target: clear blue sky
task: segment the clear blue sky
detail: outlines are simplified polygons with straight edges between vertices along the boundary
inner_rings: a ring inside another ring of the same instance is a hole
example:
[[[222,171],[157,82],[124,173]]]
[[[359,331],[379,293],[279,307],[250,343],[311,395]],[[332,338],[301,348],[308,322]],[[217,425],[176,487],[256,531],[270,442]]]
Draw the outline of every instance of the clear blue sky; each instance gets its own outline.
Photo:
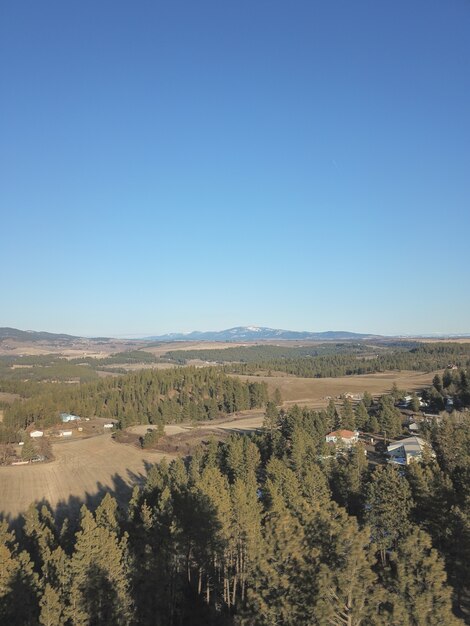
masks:
[[[466,0],[352,0],[124,1],[13,1],[0,4],[0,326],[75,333],[115,335],[215,329],[247,324],[310,330],[342,329],[383,333],[470,332],[470,2]]]

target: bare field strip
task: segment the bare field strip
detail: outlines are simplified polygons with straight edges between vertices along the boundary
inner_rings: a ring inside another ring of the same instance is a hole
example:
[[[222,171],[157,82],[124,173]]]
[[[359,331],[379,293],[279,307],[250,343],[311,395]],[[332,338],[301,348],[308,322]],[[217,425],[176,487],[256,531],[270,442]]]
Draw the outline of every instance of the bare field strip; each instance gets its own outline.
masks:
[[[470,343],[470,337],[455,337],[453,338],[417,338],[413,341],[424,343],[450,343],[465,344]]]
[[[114,369],[118,370],[123,369],[127,372],[142,371],[140,370],[150,369],[154,370],[155,369],[159,370],[166,369],[173,369],[179,366],[175,363],[149,363],[144,361],[140,363],[133,363],[111,364],[106,366],[109,370]],[[115,374],[111,372],[106,373],[113,375]]]
[[[367,391],[375,397],[390,391],[395,382],[400,389],[411,391],[417,390],[430,385],[436,372],[426,373],[411,371],[402,371],[331,378],[299,378],[286,375],[273,377],[263,376],[237,376],[242,379],[253,382],[265,381],[271,394],[279,387],[285,408],[296,403],[315,408],[321,408],[327,405],[329,396],[334,398],[346,393],[360,393]]]
[[[229,342],[181,341],[176,342],[169,342],[157,346],[143,347],[139,348],[143,351],[149,352],[157,356],[161,356],[170,351],[193,350],[204,350],[223,349],[239,347],[244,347],[256,345],[254,342],[235,342],[233,343]]]
[[[265,412],[261,409],[253,409],[253,410],[242,412],[232,418],[217,424],[214,430],[220,430],[227,433],[248,433],[254,430],[261,428],[264,420]],[[205,427],[207,428],[209,423],[205,423]]]
[[[193,426],[192,425],[176,424],[169,424],[164,426],[165,435],[172,436],[170,435],[178,434],[192,430]],[[151,424],[144,424],[142,425],[132,426],[126,429],[130,432],[139,435],[145,435],[152,426]]]
[[[145,478],[148,467],[170,455],[152,451],[142,451],[134,447],[119,444],[113,441],[110,435],[102,435],[96,437],[63,443],[53,443],[55,460],[49,463],[4,467],[0,468],[0,514],[12,520],[25,510],[33,502],[47,501],[54,509],[76,508],[83,503],[94,504],[98,496],[103,495],[105,491],[111,491],[121,501],[127,496],[131,487]]]

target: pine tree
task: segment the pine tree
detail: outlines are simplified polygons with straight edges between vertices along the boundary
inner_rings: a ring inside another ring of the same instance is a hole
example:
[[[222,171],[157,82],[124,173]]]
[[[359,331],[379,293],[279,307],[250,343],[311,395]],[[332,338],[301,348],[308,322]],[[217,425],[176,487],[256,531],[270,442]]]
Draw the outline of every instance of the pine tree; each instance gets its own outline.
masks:
[[[231,487],[232,518],[231,525],[231,536],[234,547],[234,557],[231,588],[231,592],[227,593],[228,605],[234,605],[239,597],[241,604],[245,601],[247,583],[256,563],[260,556],[261,546],[261,505],[257,496],[257,486],[251,482],[246,483],[238,479]]]
[[[367,429],[367,425],[369,421],[369,416],[365,405],[363,401],[360,401],[355,408],[355,417],[356,425],[357,429],[363,431]]]
[[[39,584],[38,577],[34,570],[29,554],[25,551],[19,552],[13,534],[9,532],[6,522],[0,521],[0,624],[37,624],[39,609],[37,597]]]
[[[333,399],[330,397],[326,411],[327,421],[327,429],[330,431],[339,427],[339,416]]]
[[[345,429],[353,430],[354,431],[356,427],[356,422],[355,415],[351,401],[347,397],[343,401],[343,406],[341,410],[340,419],[341,427]]]
[[[347,508],[349,514],[359,515],[361,510],[362,502],[362,492],[364,481],[364,477],[367,470],[367,461],[364,451],[364,447],[359,444],[352,448],[345,454],[339,456],[332,462],[330,484],[335,500],[341,505]]]
[[[40,601],[41,613],[40,611],[39,621],[42,626],[62,626],[64,623],[63,609],[60,597],[59,595],[51,585],[46,584],[43,594]]]
[[[398,539],[409,531],[410,524],[409,517],[412,506],[412,500],[410,488],[406,479],[401,476],[398,470],[391,466],[377,468],[372,475],[371,480],[366,487],[365,494],[365,519],[371,528],[372,538],[380,552],[382,564],[386,564],[386,551],[396,545]]]
[[[130,623],[132,613],[128,587],[129,570],[127,560],[126,539],[119,540],[114,532],[97,524],[95,519],[84,505],[81,510],[81,527],[76,537],[75,549],[71,559],[71,580],[69,590],[69,603],[66,616],[77,626],[110,624],[125,625]]]
[[[276,430],[279,424],[279,413],[275,402],[268,402],[266,406],[265,419],[264,417],[263,428],[269,433],[271,440],[273,439],[275,430]]]
[[[21,455],[23,460],[30,461],[37,456],[37,450],[35,445],[33,441],[29,438],[27,438],[22,447]]]
[[[394,406],[392,396],[382,396],[379,403],[379,412],[377,417],[381,430],[386,432],[387,437],[393,438],[400,434],[402,430],[402,419],[400,411]]]
[[[297,518],[290,514],[286,508],[281,497],[273,492],[270,511],[265,527],[265,539],[248,593],[247,607],[239,623],[247,626],[254,624],[261,626],[297,626],[305,623],[306,610],[299,601],[299,591],[302,587],[302,580],[304,572],[304,531]]]
[[[438,393],[442,393],[442,389],[443,391],[441,376],[440,378],[439,374],[436,374],[434,377],[432,382],[434,387]]]
[[[335,626],[359,626],[365,623],[380,624],[379,612],[384,596],[383,591],[377,584],[377,577],[373,570],[375,559],[368,529],[359,530],[354,518],[350,518],[341,510],[331,507],[318,512],[313,521],[314,531],[306,535],[314,542],[313,549],[319,548],[321,552],[321,561],[316,578],[316,587],[312,601],[314,624],[331,624]],[[308,587],[304,584],[303,593]]]
[[[378,433],[380,429],[380,426],[376,417],[373,413],[369,418],[366,428],[368,432],[373,433]]]
[[[413,528],[411,532],[401,540],[390,558],[394,576],[391,590],[398,596],[398,603],[403,602],[411,624],[419,626],[452,626],[463,623],[452,614],[451,590],[448,586],[443,561],[432,547],[430,536],[417,528]]]
[[[244,474],[245,466],[244,449],[243,438],[238,435],[232,435],[229,439],[225,448],[226,452],[226,463],[229,477],[232,482],[238,478],[241,478]]]
[[[373,403],[373,399],[371,395],[368,391],[365,391],[363,395],[363,400],[362,400],[364,404],[367,409],[371,407]]]
[[[117,516],[117,510],[118,506],[116,500],[107,492],[95,512],[96,524],[113,532],[118,533],[119,527]]]

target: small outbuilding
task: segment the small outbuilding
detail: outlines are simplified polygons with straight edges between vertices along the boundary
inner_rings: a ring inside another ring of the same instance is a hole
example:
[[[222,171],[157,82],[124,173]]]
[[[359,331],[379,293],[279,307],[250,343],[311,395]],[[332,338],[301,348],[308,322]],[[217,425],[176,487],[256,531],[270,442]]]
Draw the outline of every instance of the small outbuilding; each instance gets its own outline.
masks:
[[[35,430],[31,432],[30,433],[30,437],[34,438],[38,438],[43,437],[44,433],[44,432],[39,430]]]
[[[64,423],[75,421],[81,421],[81,418],[72,414],[68,413],[61,413],[60,418],[61,416],[61,421]]]

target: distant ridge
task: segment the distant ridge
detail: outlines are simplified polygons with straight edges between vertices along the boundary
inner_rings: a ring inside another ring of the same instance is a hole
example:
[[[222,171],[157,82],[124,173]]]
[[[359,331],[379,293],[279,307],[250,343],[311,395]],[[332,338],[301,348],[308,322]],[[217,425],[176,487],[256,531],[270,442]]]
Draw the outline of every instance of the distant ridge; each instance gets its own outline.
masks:
[[[10,339],[22,342],[34,342],[45,341],[53,343],[56,342],[76,341],[79,337],[66,334],[59,334],[42,331],[35,331],[25,330],[27,331],[6,327],[0,327],[0,340]]]
[[[144,337],[148,340],[165,342],[178,341],[215,341],[230,342],[249,341],[272,340],[330,340],[334,341],[351,340],[360,340],[375,337],[379,337],[378,335],[366,334],[343,331],[310,332],[306,331],[294,331],[253,326],[241,326],[219,331],[209,331],[205,332],[195,331],[188,333],[173,333],[157,336]]]

